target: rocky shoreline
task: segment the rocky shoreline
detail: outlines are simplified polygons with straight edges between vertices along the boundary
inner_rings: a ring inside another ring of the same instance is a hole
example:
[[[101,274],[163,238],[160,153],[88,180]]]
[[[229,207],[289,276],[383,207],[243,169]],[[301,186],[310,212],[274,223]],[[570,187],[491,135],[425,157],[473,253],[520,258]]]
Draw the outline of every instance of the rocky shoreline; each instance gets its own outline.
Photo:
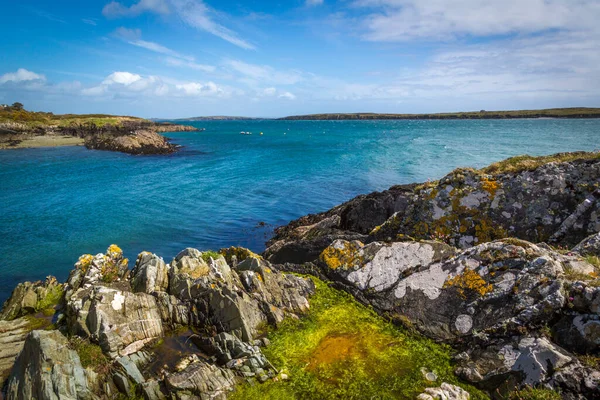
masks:
[[[344,291],[404,329],[452,346],[453,370],[461,385],[439,382],[435,372],[423,371],[424,391],[418,399],[469,399],[469,386],[495,399],[509,398],[516,389],[546,390],[565,399],[600,399],[600,153],[581,152],[537,158],[519,156],[480,170],[458,169],[436,182],[391,187],[388,191],[361,196],[321,214],[306,216],[278,229],[262,257],[239,247],[214,252],[185,249],[169,263],[153,253],[141,252],[131,270],[119,247],[111,245],[105,254],[82,255],[64,284],[50,277],[43,282],[19,284],[0,312],[0,372],[6,399],[93,399],[97,398],[194,399],[228,398],[240,384],[281,384],[290,377],[263,354],[270,341],[264,335],[265,327],[275,329],[289,319],[304,319],[317,290],[311,274]],[[174,360],[163,359],[162,343],[181,329],[194,331],[186,337],[197,349]]]
[[[132,121],[128,120],[114,125],[108,124],[101,126],[92,123],[76,124],[65,126],[55,126],[51,125],[37,126],[33,129],[23,124],[14,124],[0,130],[0,149],[35,147],[82,144],[89,149],[114,151],[137,155],[146,154],[170,154],[176,152],[179,147],[171,143],[169,139],[160,134],[164,132],[199,131],[193,126],[162,123],[139,120]],[[42,138],[47,139],[40,143]]]

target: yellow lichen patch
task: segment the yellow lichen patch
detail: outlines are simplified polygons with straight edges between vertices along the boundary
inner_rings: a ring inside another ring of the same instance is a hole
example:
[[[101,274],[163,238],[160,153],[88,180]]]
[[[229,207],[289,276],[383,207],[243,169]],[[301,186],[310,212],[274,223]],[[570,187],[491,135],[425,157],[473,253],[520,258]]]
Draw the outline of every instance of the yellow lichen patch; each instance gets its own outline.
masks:
[[[444,284],[444,288],[452,287],[456,287],[459,294],[463,299],[466,299],[468,293],[475,293],[480,296],[484,296],[493,291],[493,286],[485,281],[476,271],[467,268],[463,273],[458,275],[453,278],[447,280]]]
[[[364,260],[361,253],[362,243],[358,242],[337,241],[328,247],[321,253],[320,258],[330,269],[339,269],[337,268],[347,269],[354,268],[362,265]]]
[[[90,254],[85,254],[81,256],[80,256],[75,266],[80,269],[84,272],[86,272],[89,268],[93,260],[93,256]]]
[[[227,263],[231,264],[232,257],[235,256],[238,263],[250,257],[258,259],[262,259],[262,257],[248,249],[241,247],[236,247],[232,246],[232,247],[220,249],[219,253],[226,259]]]
[[[121,257],[123,253],[122,249],[118,246],[116,244],[112,244],[108,247],[107,251],[107,255],[108,255],[114,258],[117,257]]]
[[[552,162],[569,162],[577,160],[587,160],[600,158],[600,153],[594,152],[575,152],[571,153],[560,153],[552,155],[536,157],[524,155],[513,157],[493,164],[480,170],[481,172],[489,174],[516,173],[535,169],[542,165]]]
[[[496,192],[499,188],[499,183],[495,180],[486,177],[481,180],[482,189],[486,191],[490,194],[490,198],[492,198],[495,196]]]

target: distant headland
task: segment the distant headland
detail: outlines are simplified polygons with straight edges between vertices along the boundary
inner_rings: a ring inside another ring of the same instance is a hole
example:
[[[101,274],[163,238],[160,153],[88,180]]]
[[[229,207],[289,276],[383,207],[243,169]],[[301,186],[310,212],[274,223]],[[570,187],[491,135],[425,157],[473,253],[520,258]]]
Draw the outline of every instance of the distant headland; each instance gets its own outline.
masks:
[[[115,151],[133,154],[167,154],[175,152],[178,147],[170,142],[168,138],[161,135],[162,132],[190,131],[197,131],[197,128],[185,125],[178,125],[170,123],[160,123],[136,117],[95,114],[78,115],[72,114],[56,115],[52,113],[27,111],[20,102],[12,105],[0,105],[0,149],[83,145],[90,149]]]
[[[485,110],[466,112],[415,114],[372,113],[332,113],[289,116],[279,119],[286,120],[383,120],[440,119],[508,119],[531,118],[600,118],[600,108],[585,108],[560,108],[533,110],[490,111]]]

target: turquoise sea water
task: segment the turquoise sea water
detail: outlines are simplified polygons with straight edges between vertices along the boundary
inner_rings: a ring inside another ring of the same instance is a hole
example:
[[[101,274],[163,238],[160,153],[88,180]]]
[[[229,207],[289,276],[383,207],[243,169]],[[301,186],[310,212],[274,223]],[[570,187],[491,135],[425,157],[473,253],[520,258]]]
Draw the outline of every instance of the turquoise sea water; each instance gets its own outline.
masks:
[[[147,250],[163,256],[167,262],[182,248],[216,249],[232,245],[241,245],[260,252],[274,227],[305,214],[322,211],[362,193],[385,189],[392,185],[439,178],[458,166],[480,167],[507,157],[525,153],[539,155],[567,151],[600,149],[600,120],[539,120],[375,121],[225,121],[197,122],[192,125],[206,128],[205,132],[180,132],[166,135],[185,148],[179,153],[169,156],[136,156],[71,147],[0,151],[0,301],[4,300],[18,281],[42,279],[51,273],[63,281],[80,254],[102,252],[112,243],[118,244],[133,262],[140,251]],[[240,135],[239,131],[251,131],[254,135]]]

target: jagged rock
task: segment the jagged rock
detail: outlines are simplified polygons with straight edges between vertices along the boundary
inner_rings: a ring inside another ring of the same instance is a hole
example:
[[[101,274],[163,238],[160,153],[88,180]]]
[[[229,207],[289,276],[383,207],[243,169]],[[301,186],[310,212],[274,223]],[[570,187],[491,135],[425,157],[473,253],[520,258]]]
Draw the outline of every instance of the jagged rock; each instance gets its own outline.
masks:
[[[85,254],[81,256],[75,265],[68,278],[65,289],[65,299],[68,301],[78,290],[87,289],[98,283],[109,284],[117,280],[121,280],[129,273],[128,266],[128,259],[123,258],[122,250],[117,246],[113,244],[107,250],[105,255],[100,253],[95,256],[89,254]]]
[[[48,276],[45,281],[29,282],[20,283],[13,291],[9,299],[4,304],[0,316],[0,320],[11,320],[25,315],[30,314],[55,306],[61,298],[63,290],[63,285],[59,284],[54,276]]]
[[[141,252],[138,257],[135,266],[132,272],[131,285],[134,292],[144,292],[150,294],[154,292],[166,292],[169,284],[168,275],[169,270],[162,258],[148,252]]]
[[[85,400],[98,398],[95,394],[96,375],[93,371],[84,369],[77,354],[74,350],[69,349],[67,340],[59,331],[33,331],[28,335],[23,349],[15,364],[9,380],[7,391],[7,399],[35,399],[39,400],[72,399]]]
[[[170,391],[174,392],[178,399],[188,398],[184,396],[191,395],[199,396],[201,400],[208,399],[226,399],[228,392],[232,391],[235,384],[235,377],[233,372],[228,369],[223,369],[211,364],[201,361],[199,361],[191,364],[181,372],[177,372],[169,375],[165,378],[165,384]]]
[[[573,248],[573,251],[578,253],[584,256],[588,256],[588,255],[600,257],[600,233],[595,234],[588,237],[583,240]]]
[[[25,318],[19,318],[11,321],[0,321],[0,388],[2,388],[4,382],[8,377],[16,358],[21,351],[24,345],[26,337],[31,330],[30,326],[31,324],[29,320]]]
[[[600,158],[586,153],[572,154],[573,161],[547,163],[533,169],[529,168],[519,172],[499,173],[492,170],[457,169],[438,181],[421,185],[395,186],[386,191],[355,198],[324,213],[304,217],[276,230],[276,234],[269,242],[265,255],[270,261],[278,263],[290,262],[298,264],[315,260],[320,251],[337,239],[369,241],[397,241],[407,236],[417,239],[441,239],[457,247],[463,248],[505,237],[516,237],[534,242],[550,241],[556,244],[571,246],[600,229],[600,190],[596,187],[600,177]]]
[[[186,249],[172,261],[169,276],[169,292],[174,298],[164,295],[159,296],[163,318],[175,323],[186,321],[197,326],[213,326],[217,332],[230,332],[246,341],[252,341],[257,332],[258,327],[268,322],[276,324],[282,320],[286,313],[304,313],[308,308],[307,296],[315,291],[310,280],[285,275],[273,270],[269,263],[239,249],[240,256],[245,253],[246,258],[237,265],[236,270],[232,270],[222,255],[215,259],[211,257],[207,262],[202,259],[202,253],[193,249]],[[187,309],[191,311],[186,318],[183,314],[184,309],[183,304],[190,304]]]
[[[466,391],[458,386],[454,385],[444,382],[440,387],[432,388],[426,388],[424,393],[417,396],[417,400],[432,400],[436,399],[443,400],[470,400],[470,394]]]
[[[262,353],[259,347],[251,345],[228,333],[222,332],[214,337],[206,338],[194,338],[194,342],[202,351],[211,356],[216,357],[217,361],[221,366],[238,371],[238,373],[245,373],[244,376],[248,377],[258,375],[266,375],[265,370],[273,369]]]
[[[322,253],[322,259],[329,276],[353,286],[378,310],[400,316],[428,336],[441,340],[453,341],[472,335],[474,331],[515,330],[522,326],[535,326],[556,315],[566,302],[560,279],[564,272],[561,255],[526,242],[505,240],[487,243],[468,249],[448,259],[453,251],[445,246],[428,243],[397,243],[388,245],[376,242],[364,247],[352,242],[336,242]]]
[[[164,336],[164,332],[160,313],[154,297],[145,293],[134,293],[116,290],[100,286],[94,288],[88,315],[86,319],[86,324],[93,340],[98,342],[105,353],[114,358],[120,356],[131,354],[139,350],[147,343],[153,339]]]

